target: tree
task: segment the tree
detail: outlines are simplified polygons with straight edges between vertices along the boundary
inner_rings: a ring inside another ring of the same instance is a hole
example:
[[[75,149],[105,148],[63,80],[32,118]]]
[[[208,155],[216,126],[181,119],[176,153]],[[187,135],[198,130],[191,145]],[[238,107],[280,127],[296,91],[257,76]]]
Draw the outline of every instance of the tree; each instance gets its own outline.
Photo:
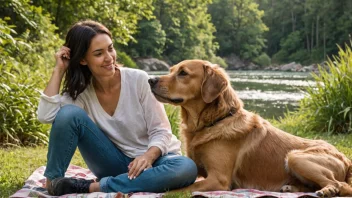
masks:
[[[352,24],[348,22],[352,15],[352,2],[348,0],[335,1],[333,0],[326,0],[322,1],[318,0],[256,0],[260,5],[260,9],[265,10],[265,15],[263,19],[270,29],[266,36],[269,44],[265,52],[279,61],[297,61],[306,64],[321,62],[333,54],[336,54],[338,49],[336,45],[344,46],[344,44],[350,40],[349,35],[352,30]],[[293,45],[292,47],[287,45],[287,41],[292,40],[292,33],[299,32],[300,39],[296,40],[300,43],[298,44],[290,41],[289,43]],[[287,47],[296,49],[292,53],[287,51]],[[286,8],[290,8],[289,12]],[[282,59],[285,55],[287,57]]]
[[[205,59],[226,67],[226,63],[220,58],[215,55],[218,45],[215,41],[214,32],[215,32],[215,28],[211,21],[210,16],[207,12],[207,5],[212,2],[209,0],[183,0],[179,1],[167,0],[155,0],[154,5],[155,9],[154,14],[161,24],[166,34],[166,40],[165,49],[162,55],[172,63],[176,63],[185,59],[192,59],[196,58],[201,59]]]
[[[136,41],[130,41],[130,43],[125,47],[124,51],[127,51],[131,56],[136,57],[161,57],[164,50],[166,38],[166,34],[161,25],[159,21],[160,20],[149,20],[143,19],[145,20],[141,20],[138,24],[138,33],[134,35],[133,35]]]
[[[121,43],[126,45],[128,41],[133,40],[132,34],[136,33],[137,27],[137,22],[144,17],[148,19],[152,17],[153,6],[151,0],[105,0],[83,1],[59,0],[40,0],[32,1],[32,3],[37,6],[41,6],[49,13],[53,16],[53,22],[58,28],[60,35],[65,35],[71,25],[80,20],[91,19],[101,22],[110,29],[117,43]]]
[[[53,54],[62,41],[54,31],[57,29],[54,25],[50,23],[51,15],[44,14],[42,8],[30,5],[31,1],[29,0],[2,0],[3,4],[0,9],[0,18],[5,19],[6,23],[14,29],[11,35],[15,38],[14,46],[8,55],[21,64],[16,64],[17,70],[22,70],[25,74],[28,70],[40,72],[44,72],[43,76],[49,71],[44,68],[52,67],[53,61]]]
[[[220,46],[219,55],[226,56],[234,53],[245,59],[251,59],[260,55],[265,45],[264,32],[268,30],[267,26],[262,22],[262,18],[265,12],[258,10],[258,4],[251,0],[215,0],[209,7],[209,12],[212,17],[212,21],[216,28],[217,32],[215,33],[216,39]]]
[[[38,89],[43,83],[43,79],[52,65],[54,49],[58,46],[61,41],[55,31],[56,27],[50,23],[50,16],[43,14],[40,7],[31,6],[28,0],[3,0],[0,10],[0,94],[0,146],[19,145],[31,145],[39,143],[46,143],[48,140],[48,127],[40,124],[36,116],[37,105],[40,94]]]

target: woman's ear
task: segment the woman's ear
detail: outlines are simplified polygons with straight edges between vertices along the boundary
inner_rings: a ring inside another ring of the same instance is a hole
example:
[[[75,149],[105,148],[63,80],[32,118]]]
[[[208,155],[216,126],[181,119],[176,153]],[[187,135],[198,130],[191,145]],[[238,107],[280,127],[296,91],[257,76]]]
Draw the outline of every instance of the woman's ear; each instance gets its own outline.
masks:
[[[87,65],[87,61],[85,59],[81,59],[80,64],[83,65]]]

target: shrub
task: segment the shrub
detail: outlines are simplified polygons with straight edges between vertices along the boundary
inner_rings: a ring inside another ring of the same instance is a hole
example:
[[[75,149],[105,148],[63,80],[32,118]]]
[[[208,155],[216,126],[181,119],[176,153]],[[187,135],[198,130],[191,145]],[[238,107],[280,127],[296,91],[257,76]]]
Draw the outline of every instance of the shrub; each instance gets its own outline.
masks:
[[[338,56],[334,56],[332,61],[330,58],[327,62],[328,69],[325,69],[319,65],[319,74],[312,74],[316,82],[316,86],[307,88],[308,95],[300,102],[300,106],[298,111],[287,114],[287,117],[281,120],[281,123],[296,117],[296,123],[302,131],[307,131],[312,130],[318,132],[328,132],[329,134],[336,133],[352,133],[352,54],[351,47],[347,46],[345,50],[339,49]]]
[[[47,143],[48,130],[47,130],[46,126],[41,125],[37,119],[36,112],[39,94],[36,88],[42,80],[42,74],[36,70],[33,72],[30,71],[30,66],[23,62],[18,54],[22,52],[30,52],[33,48],[32,44],[27,43],[21,38],[11,36],[16,33],[12,26],[8,25],[4,20],[0,19],[0,100],[0,146],[19,145],[30,145],[40,143]],[[33,60],[40,56],[32,57]]]
[[[262,66],[270,66],[271,64],[271,59],[266,53],[262,53],[261,55],[254,59],[254,62],[259,65]]]
[[[226,69],[228,66],[224,59],[220,58],[222,57],[216,56],[211,57],[209,60],[211,63],[217,64]]]
[[[127,67],[134,68],[138,68],[137,64],[124,52],[118,51],[117,54],[117,61],[123,65]]]
[[[278,64],[282,63],[289,62],[288,57],[289,57],[289,53],[286,50],[282,49],[281,50],[272,56],[272,62]]]
[[[35,89],[36,85],[25,82],[26,77],[16,76],[8,72],[4,71],[0,77],[0,146],[19,145],[27,145],[46,144],[48,141],[48,133],[47,126],[40,124],[37,118],[36,110],[38,105],[38,100],[39,92]]]

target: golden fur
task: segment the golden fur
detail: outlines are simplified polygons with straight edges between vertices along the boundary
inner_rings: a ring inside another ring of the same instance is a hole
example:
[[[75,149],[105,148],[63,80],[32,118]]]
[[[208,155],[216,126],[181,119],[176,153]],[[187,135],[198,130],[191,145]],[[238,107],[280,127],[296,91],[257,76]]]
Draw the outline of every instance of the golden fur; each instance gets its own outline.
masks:
[[[169,74],[149,80],[153,93],[159,101],[181,106],[182,123],[181,128],[186,153],[196,164],[198,168],[198,174],[206,179],[179,190],[186,191],[202,191],[231,190],[235,188],[251,188],[271,191],[294,192],[302,191],[309,192],[316,190],[319,196],[332,196],[336,195],[345,196],[352,195],[352,178],[351,161],[341,153],[333,146],[324,141],[304,139],[287,133],[276,128],[260,116],[243,109],[243,104],[231,86],[227,74],[218,66],[202,60],[186,60],[172,67]],[[232,116],[227,116],[231,109],[236,110]]]

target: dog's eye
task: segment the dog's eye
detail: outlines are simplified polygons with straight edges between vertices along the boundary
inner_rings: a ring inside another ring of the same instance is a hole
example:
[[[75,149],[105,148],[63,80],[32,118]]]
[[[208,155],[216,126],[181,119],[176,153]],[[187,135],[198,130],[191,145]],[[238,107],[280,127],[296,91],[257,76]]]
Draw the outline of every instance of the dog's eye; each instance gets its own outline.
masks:
[[[185,76],[189,74],[187,73],[183,70],[181,70],[178,75],[181,76]]]

